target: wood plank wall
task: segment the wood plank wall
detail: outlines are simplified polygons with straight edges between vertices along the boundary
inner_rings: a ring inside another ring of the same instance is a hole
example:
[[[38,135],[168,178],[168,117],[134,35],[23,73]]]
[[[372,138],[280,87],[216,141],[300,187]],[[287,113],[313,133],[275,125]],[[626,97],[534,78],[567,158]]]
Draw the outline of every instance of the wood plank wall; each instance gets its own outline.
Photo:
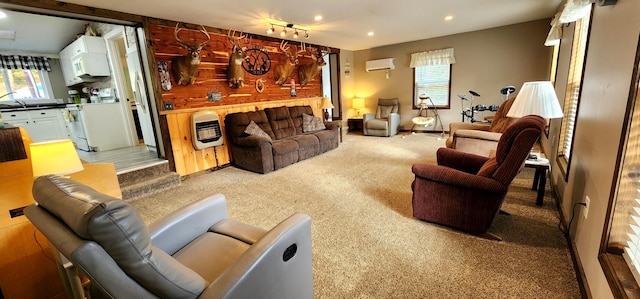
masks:
[[[225,134],[224,145],[200,150],[196,150],[192,144],[191,119],[192,114],[198,111],[205,110],[215,112],[219,117],[222,132],[225,132],[224,119],[226,115],[231,113],[252,111],[272,107],[287,106],[308,105],[312,107],[314,115],[318,116],[322,115],[320,106],[321,102],[321,97],[312,98],[266,102],[220,106],[216,107],[191,109],[185,109],[174,111],[167,111],[163,112],[167,120],[175,166],[175,171],[182,176],[226,165],[230,163],[232,159],[227,145],[228,141]]]
[[[187,55],[187,51],[178,44],[174,36],[175,22],[156,20],[147,25],[156,65],[162,60],[167,63],[172,85],[171,90],[158,90],[161,95],[158,105],[163,126],[169,131],[168,137],[162,136],[166,143],[171,144],[167,156],[172,162],[176,172],[183,176],[229,164],[233,160],[224,141],[224,145],[199,151],[193,147],[191,137],[191,116],[194,112],[205,110],[216,112],[220,118],[222,131],[224,132],[224,118],[228,113],[250,111],[279,106],[311,105],[315,115],[322,115],[320,105],[322,94],[321,72],[305,86],[299,86],[298,65],[294,68],[287,82],[281,86],[275,84],[274,71],[276,65],[284,63],[288,58],[279,49],[281,40],[265,36],[249,35],[248,47],[264,49],[271,60],[271,68],[265,75],[257,76],[245,72],[245,86],[238,88],[229,87],[227,77],[227,69],[232,46],[228,37],[229,30],[205,27],[211,39],[201,50],[201,62],[195,83],[187,86],[178,86],[171,72],[171,60],[176,56]],[[180,31],[179,36],[182,41],[188,44],[196,44],[206,40],[206,36],[199,31],[200,27],[193,24],[179,24],[186,28]],[[312,53],[308,51],[299,57],[299,65],[312,63]],[[222,97],[220,101],[214,102],[208,100],[207,96],[209,92],[221,93]],[[257,79],[264,79],[264,90],[261,94],[256,88]],[[295,79],[296,95],[291,96],[291,79]],[[299,42],[288,41],[292,51],[294,46],[300,47]],[[156,82],[160,82],[159,73],[156,72]],[[166,109],[166,104],[172,104],[172,110]],[[318,45],[307,45],[316,48]],[[334,53],[340,50],[331,49]]]

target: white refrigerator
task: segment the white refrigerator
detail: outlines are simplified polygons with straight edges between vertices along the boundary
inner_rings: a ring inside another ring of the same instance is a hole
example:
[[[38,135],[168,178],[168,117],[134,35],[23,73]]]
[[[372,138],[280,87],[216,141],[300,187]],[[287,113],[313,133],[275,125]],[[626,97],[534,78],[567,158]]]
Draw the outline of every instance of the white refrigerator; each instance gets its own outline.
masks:
[[[119,102],[112,103],[71,104],[66,106],[67,114],[66,119],[68,123],[71,136],[77,148],[86,151],[103,151],[131,146],[128,134],[125,119]]]

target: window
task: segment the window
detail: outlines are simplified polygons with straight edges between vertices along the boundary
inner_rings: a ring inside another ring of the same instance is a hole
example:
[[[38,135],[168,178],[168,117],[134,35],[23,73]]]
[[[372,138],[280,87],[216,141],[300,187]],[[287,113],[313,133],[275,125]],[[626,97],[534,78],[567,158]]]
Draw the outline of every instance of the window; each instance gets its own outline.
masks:
[[[590,20],[590,14],[587,15],[576,21],[572,48],[572,52],[563,109],[564,115],[560,132],[558,156],[559,165],[563,170],[565,174],[565,180],[568,173],[573,142],[573,137],[578,109],[582,83],[582,77],[586,52]]]
[[[640,293],[640,287],[638,287],[640,266],[640,89],[640,41],[636,53],[636,59],[633,79],[618,155],[617,171],[612,188],[609,211],[613,214],[609,219],[600,251],[600,261],[615,298],[625,297],[621,295],[626,293],[629,298],[637,298]]]
[[[450,103],[449,99],[450,91],[450,86],[451,64],[441,64],[439,65],[434,65],[418,66],[414,68],[414,109],[418,109],[420,100],[419,96],[424,94],[429,96],[437,108],[450,108]]]
[[[430,97],[432,103],[427,103],[438,108],[450,109],[450,89],[451,65],[455,62],[454,51],[453,47],[445,49],[414,53],[411,56],[410,68],[414,68],[414,85],[413,108],[418,110],[420,101],[419,96],[424,95]]]
[[[38,70],[14,69],[0,69],[0,78],[3,83],[0,87],[0,96],[8,94],[8,97],[0,99],[0,100],[5,101],[23,100],[27,101],[32,100],[44,100],[52,98],[50,95],[50,89],[47,83],[48,81],[48,76],[47,72]]]

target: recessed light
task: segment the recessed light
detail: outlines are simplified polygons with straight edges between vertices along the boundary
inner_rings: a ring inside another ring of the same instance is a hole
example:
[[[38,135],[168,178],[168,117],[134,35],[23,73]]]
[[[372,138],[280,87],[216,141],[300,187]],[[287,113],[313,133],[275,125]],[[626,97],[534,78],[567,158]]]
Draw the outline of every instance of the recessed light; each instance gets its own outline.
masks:
[[[372,36],[375,34],[373,33],[375,32],[371,31],[367,33],[368,36]]]
[[[323,19],[322,15],[316,15],[314,18],[315,21],[321,21]]]
[[[445,16],[444,20],[447,21],[449,21],[453,19],[453,16],[452,15],[449,15]]]
[[[7,16],[5,12],[1,10],[0,11],[0,19],[6,18]]]

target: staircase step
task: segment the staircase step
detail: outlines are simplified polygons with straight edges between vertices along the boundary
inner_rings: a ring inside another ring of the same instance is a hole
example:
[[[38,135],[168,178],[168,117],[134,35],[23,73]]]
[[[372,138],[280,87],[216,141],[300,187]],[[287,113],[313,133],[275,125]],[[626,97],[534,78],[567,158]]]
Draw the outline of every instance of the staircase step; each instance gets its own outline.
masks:
[[[125,185],[121,185],[122,196],[123,200],[130,200],[157,193],[179,186],[181,182],[180,177],[176,172],[167,172],[166,173],[162,173],[155,176],[149,176],[143,180],[139,180],[135,183],[129,183]]]
[[[118,180],[121,187],[136,184],[143,181],[147,180],[151,177],[155,177],[162,174],[170,172],[168,164],[168,161],[164,161],[164,162],[136,169],[125,172],[118,173]]]
[[[122,198],[125,200],[131,200],[143,196],[154,194],[180,185],[181,180],[178,174],[170,171],[168,161],[164,161],[162,162],[147,166],[118,173],[118,179],[122,194]]]

